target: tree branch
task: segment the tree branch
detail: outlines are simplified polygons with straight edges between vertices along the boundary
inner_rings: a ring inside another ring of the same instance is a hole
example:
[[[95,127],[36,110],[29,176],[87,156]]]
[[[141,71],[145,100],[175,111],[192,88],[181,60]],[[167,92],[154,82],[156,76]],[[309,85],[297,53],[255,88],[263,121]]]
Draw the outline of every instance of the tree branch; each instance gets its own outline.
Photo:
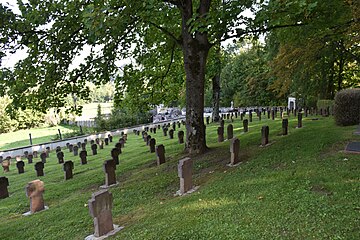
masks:
[[[182,44],[182,42],[180,38],[178,38],[168,30],[163,27],[160,26],[150,21],[145,21],[147,22],[151,25],[163,32],[163,33],[172,39],[173,39],[175,43],[181,46]]]

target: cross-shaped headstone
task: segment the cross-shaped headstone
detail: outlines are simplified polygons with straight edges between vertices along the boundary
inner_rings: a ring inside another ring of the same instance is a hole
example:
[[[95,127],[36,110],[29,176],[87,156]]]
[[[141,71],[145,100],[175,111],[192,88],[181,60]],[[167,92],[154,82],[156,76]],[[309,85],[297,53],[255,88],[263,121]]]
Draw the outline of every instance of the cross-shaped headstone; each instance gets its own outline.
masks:
[[[60,164],[64,163],[64,153],[62,151],[58,151],[60,152],[57,152],[58,163]]]
[[[20,174],[24,173],[24,169],[25,163],[22,161],[17,161],[16,164],[17,170],[18,168],[18,173]]]
[[[79,157],[80,155],[81,163],[82,165],[87,164],[87,151],[84,150],[80,151]]]
[[[64,177],[65,181],[66,180],[73,178],[73,174],[74,164],[72,161],[65,161],[63,165]]]
[[[26,195],[30,200],[30,212],[33,213],[43,210],[45,208],[43,196],[44,188],[44,183],[41,181],[39,180],[35,180],[28,183],[25,189],[26,191]]]
[[[43,172],[44,167],[44,163],[42,162],[38,162],[36,163],[35,163],[34,167],[37,173],[37,176],[44,176],[44,170]]]
[[[103,164],[103,170],[105,174],[105,185],[108,186],[115,184],[116,184],[116,177],[115,173],[116,165],[114,160],[106,160]]]

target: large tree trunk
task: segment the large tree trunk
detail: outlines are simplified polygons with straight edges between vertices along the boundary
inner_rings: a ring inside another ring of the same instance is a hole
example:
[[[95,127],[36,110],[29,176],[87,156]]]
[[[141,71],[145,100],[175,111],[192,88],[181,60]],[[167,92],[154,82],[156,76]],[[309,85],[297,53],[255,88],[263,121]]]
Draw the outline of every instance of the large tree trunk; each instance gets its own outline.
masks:
[[[205,127],[203,113],[204,115],[204,89],[206,64],[208,53],[210,48],[207,33],[201,33],[197,32],[193,33],[188,32],[190,28],[188,25],[189,20],[193,17],[193,8],[191,0],[184,0],[182,3],[182,49],[184,57],[184,65],[186,77],[186,137],[186,148],[191,153],[204,153],[207,148],[206,146]],[[198,10],[198,13],[202,16],[209,11],[210,4],[210,0],[202,0]]]

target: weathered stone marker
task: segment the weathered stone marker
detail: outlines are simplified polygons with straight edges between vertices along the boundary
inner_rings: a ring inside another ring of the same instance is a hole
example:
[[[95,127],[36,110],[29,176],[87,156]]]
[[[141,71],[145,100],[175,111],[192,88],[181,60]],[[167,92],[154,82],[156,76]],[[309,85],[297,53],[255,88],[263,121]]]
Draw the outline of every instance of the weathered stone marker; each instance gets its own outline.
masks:
[[[64,163],[64,153],[61,151],[60,150],[57,154],[58,162],[60,164]]]
[[[38,152],[37,151],[33,151],[33,157],[36,158],[38,157]]]
[[[112,217],[112,211],[111,213],[113,202],[113,198],[111,193],[107,190],[102,190],[92,194],[92,198],[88,201],[89,210],[90,214],[93,218],[94,228],[94,237],[100,237],[114,230],[114,227]]]
[[[184,142],[184,131],[180,130],[178,133],[178,142],[179,144],[183,144]]]
[[[248,132],[248,121],[249,120],[245,119],[243,121],[243,130],[244,132]]]
[[[74,145],[73,144],[69,144],[68,148],[69,150],[69,152],[73,152]]]
[[[115,173],[116,165],[114,160],[105,160],[103,164],[103,170],[105,174],[105,186],[108,187],[111,185],[116,184],[116,177]]]
[[[74,164],[72,161],[66,161],[65,163],[64,161],[63,167],[64,175],[64,179],[67,180],[73,178],[73,174]]]
[[[221,120],[220,123],[220,127],[224,128],[224,122],[225,124],[224,120]]]
[[[230,144],[230,150],[231,156],[230,165],[235,165],[240,162],[239,154],[240,150],[240,140],[237,138],[232,138]]]
[[[285,117],[282,121],[282,135],[287,135],[288,133],[288,119],[285,119]]]
[[[193,188],[192,177],[193,166],[193,162],[191,158],[186,158],[179,160],[178,167],[178,175],[180,179],[180,188],[179,192],[181,196],[182,195],[186,193],[192,189]]]
[[[161,164],[165,163],[165,150],[164,145],[160,144],[161,145],[156,146],[157,163],[157,165],[161,165]]]
[[[73,154],[74,156],[78,156],[78,152],[79,148],[77,145],[73,147]]]
[[[47,157],[49,157],[50,151],[51,150],[50,147],[46,147],[46,152],[45,150],[46,156]]]
[[[147,135],[146,140],[146,146],[149,146],[150,142],[151,138],[152,139],[151,135]]]
[[[106,138],[104,140],[106,146],[109,145],[109,140],[110,139]]]
[[[97,144],[93,144],[91,145],[92,153],[93,155],[97,155]]]
[[[155,150],[156,140],[153,138],[151,138],[149,142],[149,146],[150,150],[151,153],[155,152]]]
[[[0,177],[0,199],[3,199],[9,197],[8,187],[7,189],[8,185],[9,187],[9,182],[7,177]]]
[[[9,168],[11,163],[10,160],[11,159],[3,159],[1,165],[2,163],[3,171],[5,172],[9,172]]]
[[[57,153],[61,151],[61,147],[59,146],[57,146],[55,150],[56,154]]]
[[[252,112],[249,112],[249,122],[252,122]]]
[[[163,129],[163,136],[167,136],[167,132],[168,130],[165,126]]]
[[[261,132],[262,136],[261,141],[261,145],[264,146],[268,144],[269,142],[269,127],[267,126],[262,126]]]
[[[82,165],[87,164],[87,151],[84,150],[80,151],[79,157],[80,155],[81,163]]]
[[[112,135],[109,134],[108,137],[110,144],[113,140],[113,139]]]
[[[102,149],[104,149],[104,141],[102,140],[100,140],[99,144],[99,148]]]
[[[26,195],[30,200],[30,212],[33,213],[46,209],[45,208],[43,196],[44,188],[44,184],[42,181],[38,180],[35,180],[28,183],[25,189],[26,193]]]
[[[170,129],[169,132],[169,138],[172,139],[174,138],[174,129]]]
[[[125,139],[123,137],[119,139],[119,143],[121,144],[121,148],[124,148],[125,146]]]
[[[116,165],[119,165],[119,156],[120,152],[118,148],[113,148],[111,151],[111,156]]]
[[[24,173],[24,169],[25,163],[22,161],[17,161],[16,164],[17,170],[18,168],[18,173],[20,174]]]
[[[119,154],[122,153],[121,148],[121,142],[120,144],[119,142],[115,144],[115,148],[117,148],[119,150]]]
[[[86,147],[87,143],[83,142],[82,144],[81,142],[81,147],[82,151],[86,151]]]
[[[227,139],[229,140],[233,138],[233,125],[231,124],[230,123],[227,127]]]
[[[48,155],[47,154],[46,152],[42,152],[40,155],[40,158],[43,163],[46,163],[46,159]]]
[[[27,158],[28,160],[28,164],[32,164],[33,160],[33,154],[28,154]]]
[[[223,142],[224,140],[224,128],[223,127],[219,127],[217,128],[218,142]]]
[[[298,125],[297,126],[298,128],[302,128],[302,114],[300,111],[298,114]]]
[[[37,173],[38,178],[40,176],[44,176],[44,170],[43,172],[44,167],[44,163],[42,162],[37,162],[34,166],[35,169]]]

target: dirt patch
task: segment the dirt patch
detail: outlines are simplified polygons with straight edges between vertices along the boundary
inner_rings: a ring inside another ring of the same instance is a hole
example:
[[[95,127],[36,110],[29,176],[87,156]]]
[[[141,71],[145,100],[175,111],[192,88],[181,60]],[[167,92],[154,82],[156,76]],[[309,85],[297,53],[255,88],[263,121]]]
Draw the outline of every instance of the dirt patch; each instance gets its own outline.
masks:
[[[324,186],[318,185],[314,185],[310,188],[310,192],[311,191],[314,193],[326,196],[331,196],[333,193],[325,188]]]

